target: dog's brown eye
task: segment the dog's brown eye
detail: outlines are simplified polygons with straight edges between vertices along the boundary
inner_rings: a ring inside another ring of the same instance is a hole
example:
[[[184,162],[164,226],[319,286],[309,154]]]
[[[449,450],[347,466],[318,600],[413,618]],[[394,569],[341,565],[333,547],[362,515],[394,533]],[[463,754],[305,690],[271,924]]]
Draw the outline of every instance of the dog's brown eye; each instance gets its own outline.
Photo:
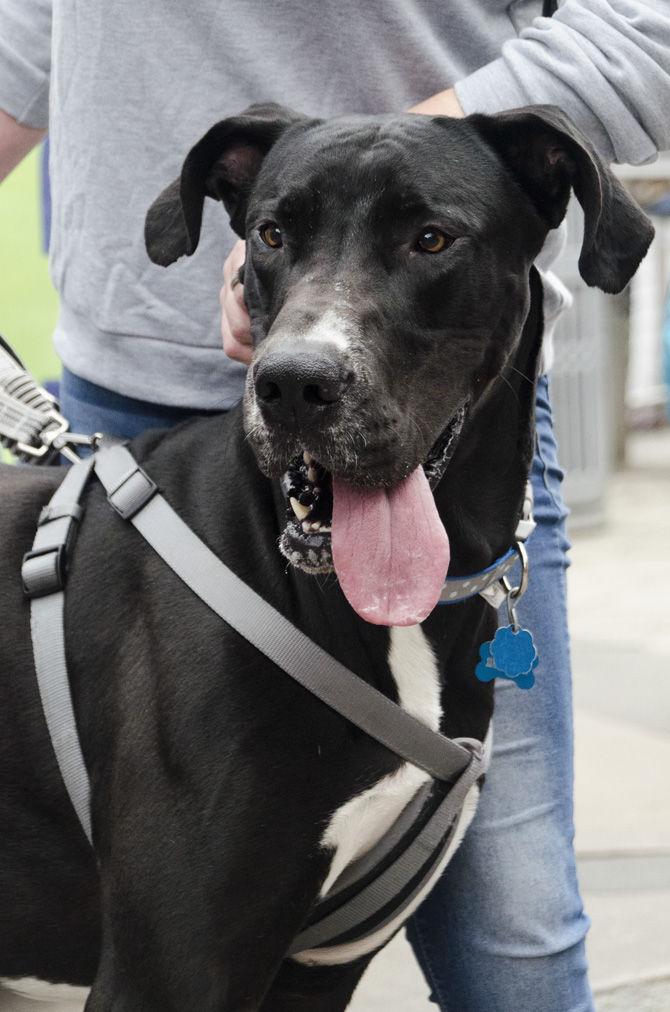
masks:
[[[283,244],[281,230],[277,224],[273,222],[269,222],[259,228],[259,234],[263,242],[269,247],[273,249],[280,248]]]
[[[434,254],[443,251],[449,243],[450,239],[445,233],[438,229],[431,228],[424,231],[419,237],[417,241],[417,247],[425,252]]]

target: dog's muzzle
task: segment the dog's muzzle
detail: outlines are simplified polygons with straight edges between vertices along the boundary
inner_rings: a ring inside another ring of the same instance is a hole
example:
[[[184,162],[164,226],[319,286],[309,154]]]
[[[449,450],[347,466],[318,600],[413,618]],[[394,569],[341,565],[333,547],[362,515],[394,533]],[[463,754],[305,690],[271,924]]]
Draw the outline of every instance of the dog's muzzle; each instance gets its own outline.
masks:
[[[308,452],[304,451],[302,456],[297,456],[289,465],[281,480],[281,486],[287,503],[287,523],[279,542],[280,550],[292,564],[310,574],[327,573],[333,570],[331,539],[333,502],[331,473]],[[432,489],[435,489],[444,474],[455,449],[468,413],[470,403],[468,398],[455,412],[423,463],[423,468]]]

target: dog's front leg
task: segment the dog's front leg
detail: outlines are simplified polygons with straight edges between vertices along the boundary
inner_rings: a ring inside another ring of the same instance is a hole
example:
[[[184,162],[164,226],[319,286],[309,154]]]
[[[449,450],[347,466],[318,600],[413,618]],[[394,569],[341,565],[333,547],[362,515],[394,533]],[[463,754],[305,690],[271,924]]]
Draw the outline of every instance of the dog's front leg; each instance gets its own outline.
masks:
[[[292,840],[278,839],[278,834],[254,832],[255,827],[232,820],[228,828],[204,839],[182,813],[182,818],[155,822],[141,819],[132,832],[128,826],[114,834],[111,853],[104,855],[101,870],[102,902],[102,941],[99,967],[85,1012],[251,1012],[258,1009],[294,937],[316,896],[325,872],[323,856],[305,853],[305,843],[287,827]]]

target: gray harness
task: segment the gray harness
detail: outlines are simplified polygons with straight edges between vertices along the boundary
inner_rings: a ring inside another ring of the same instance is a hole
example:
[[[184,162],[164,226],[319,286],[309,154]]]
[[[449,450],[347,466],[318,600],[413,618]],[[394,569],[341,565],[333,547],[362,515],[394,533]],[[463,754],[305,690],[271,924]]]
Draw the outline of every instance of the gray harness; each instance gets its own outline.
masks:
[[[45,717],[65,786],[88,840],[93,842],[90,814],[90,782],[79,743],[68,678],[65,647],[64,592],[68,562],[83,513],[81,499],[92,472],[104,486],[110,504],[120,517],[131,523],[183,582],[213,611],[300,684],[365,733],[433,778],[410,802],[385,837],[363,857],[349,866],[315,907],[312,916],[291,947],[291,954],[365,938],[399,917],[430,880],[458,830],[465,796],[488,768],[489,747],[470,739],[450,739],[433,731],[346,668],[305,635],[233,573],[178,516],[126,447],[115,442],[73,465],[40,516],[32,550],[25,555],[22,570],[24,589],[31,601],[31,631],[37,679]],[[506,556],[502,565],[495,568],[494,578],[511,567]],[[459,599],[469,596],[468,589],[459,588]]]

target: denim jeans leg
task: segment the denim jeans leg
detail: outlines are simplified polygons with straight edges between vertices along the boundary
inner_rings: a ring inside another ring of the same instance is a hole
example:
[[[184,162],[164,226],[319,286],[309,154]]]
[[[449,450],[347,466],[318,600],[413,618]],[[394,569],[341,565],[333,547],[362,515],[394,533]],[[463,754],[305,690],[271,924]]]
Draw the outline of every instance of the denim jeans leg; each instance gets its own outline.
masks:
[[[536,685],[526,692],[501,679],[496,688],[493,759],[477,813],[461,847],[438,884],[410,922],[408,936],[432,990],[432,1000],[445,1012],[591,1012],[593,1005],[587,977],[584,941],[588,925],[578,889],[573,844],[573,748],[571,682],[565,582],[566,561],[565,510],[560,494],[561,473],[557,463],[546,377],[539,384],[537,402],[537,449],[532,470],[537,528],[529,541],[530,587],[519,609],[519,620],[533,632],[540,656]]]

